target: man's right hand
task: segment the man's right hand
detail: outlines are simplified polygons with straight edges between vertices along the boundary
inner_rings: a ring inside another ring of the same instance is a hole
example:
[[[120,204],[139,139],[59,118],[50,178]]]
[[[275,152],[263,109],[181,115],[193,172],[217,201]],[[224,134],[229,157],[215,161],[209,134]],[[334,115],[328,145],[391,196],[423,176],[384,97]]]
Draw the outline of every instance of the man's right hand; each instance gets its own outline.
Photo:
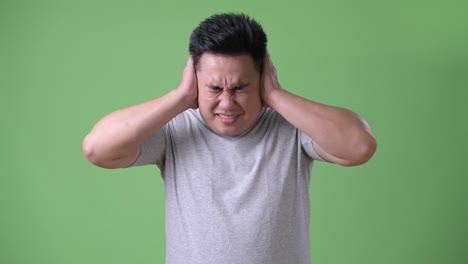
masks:
[[[156,131],[160,129],[173,118],[184,111],[190,108],[198,108],[198,98],[197,79],[192,59],[193,58],[189,57],[182,76],[179,86],[168,93],[158,98],[132,106],[115,111],[105,116],[97,123],[83,141],[83,150],[88,160],[98,166],[106,168],[120,168],[127,167],[135,161],[139,154],[141,144]]]
[[[198,94],[197,79],[192,57],[189,56],[184,70],[182,76],[180,83],[177,89],[181,94],[183,99],[187,104],[188,108],[194,109],[198,108]]]

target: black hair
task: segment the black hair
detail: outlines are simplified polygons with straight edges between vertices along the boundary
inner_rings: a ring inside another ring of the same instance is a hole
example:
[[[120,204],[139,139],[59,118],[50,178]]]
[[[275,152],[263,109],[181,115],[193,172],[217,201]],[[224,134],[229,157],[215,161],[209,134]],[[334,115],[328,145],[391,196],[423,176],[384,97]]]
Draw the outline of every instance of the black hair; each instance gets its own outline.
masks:
[[[202,55],[206,52],[215,54],[236,55],[246,54],[251,56],[258,71],[262,73],[264,57],[266,53],[267,39],[266,35],[261,26],[257,21],[242,13],[238,14],[232,13],[222,13],[213,15],[202,22],[194,29],[190,37],[189,50],[196,68]]]

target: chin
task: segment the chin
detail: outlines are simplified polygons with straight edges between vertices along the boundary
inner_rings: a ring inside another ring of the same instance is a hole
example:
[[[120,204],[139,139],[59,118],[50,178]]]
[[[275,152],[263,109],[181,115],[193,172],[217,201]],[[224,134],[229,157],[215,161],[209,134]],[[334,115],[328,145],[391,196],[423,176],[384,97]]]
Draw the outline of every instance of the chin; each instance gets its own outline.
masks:
[[[213,131],[214,131],[218,134],[224,136],[228,136],[233,137],[231,136],[236,136],[242,133],[243,132],[234,131],[236,130],[222,129],[213,129]]]
[[[225,136],[229,136],[231,137],[236,136],[244,132],[245,130],[246,129],[241,129],[237,127],[222,127],[214,126],[210,128],[219,135]]]

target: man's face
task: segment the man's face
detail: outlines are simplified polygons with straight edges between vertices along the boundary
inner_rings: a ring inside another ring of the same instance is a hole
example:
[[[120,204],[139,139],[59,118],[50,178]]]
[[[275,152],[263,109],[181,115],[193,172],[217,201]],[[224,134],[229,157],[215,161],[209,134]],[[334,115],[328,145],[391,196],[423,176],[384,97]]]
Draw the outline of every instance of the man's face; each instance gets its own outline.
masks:
[[[259,116],[262,105],[260,94],[260,74],[255,68],[253,60],[249,55],[223,55],[208,53],[204,53],[201,57],[197,68],[198,90],[198,102],[200,113],[209,127],[218,134],[226,136],[235,136],[240,134],[245,131],[255,123]]]

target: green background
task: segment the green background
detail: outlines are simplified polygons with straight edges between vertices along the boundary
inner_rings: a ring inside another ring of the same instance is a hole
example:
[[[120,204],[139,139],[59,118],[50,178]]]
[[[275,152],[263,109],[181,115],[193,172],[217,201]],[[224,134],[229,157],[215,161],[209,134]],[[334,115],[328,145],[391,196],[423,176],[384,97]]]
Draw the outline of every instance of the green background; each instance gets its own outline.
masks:
[[[188,40],[191,30],[203,19],[214,13],[229,11],[243,11],[259,20],[268,34],[270,51],[283,87],[312,100],[353,109],[369,122],[378,140],[378,149],[372,160],[363,166],[348,168],[316,162],[311,182],[311,251],[314,264],[418,263],[468,263],[468,181],[465,169],[467,141],[468,57],[468,5],[466,1],[243,1],[113,1],[109,0],[63,1],[2,1],[0,5],[1,164],[0,191],[0,264],[164,263],[164,219],[163,184],[157,168],[151,166],[121,170],[102,170],[87,162],[81,151],[81,141],[98,119],[111,111],[160,96],[177,86],[188,55]]]

